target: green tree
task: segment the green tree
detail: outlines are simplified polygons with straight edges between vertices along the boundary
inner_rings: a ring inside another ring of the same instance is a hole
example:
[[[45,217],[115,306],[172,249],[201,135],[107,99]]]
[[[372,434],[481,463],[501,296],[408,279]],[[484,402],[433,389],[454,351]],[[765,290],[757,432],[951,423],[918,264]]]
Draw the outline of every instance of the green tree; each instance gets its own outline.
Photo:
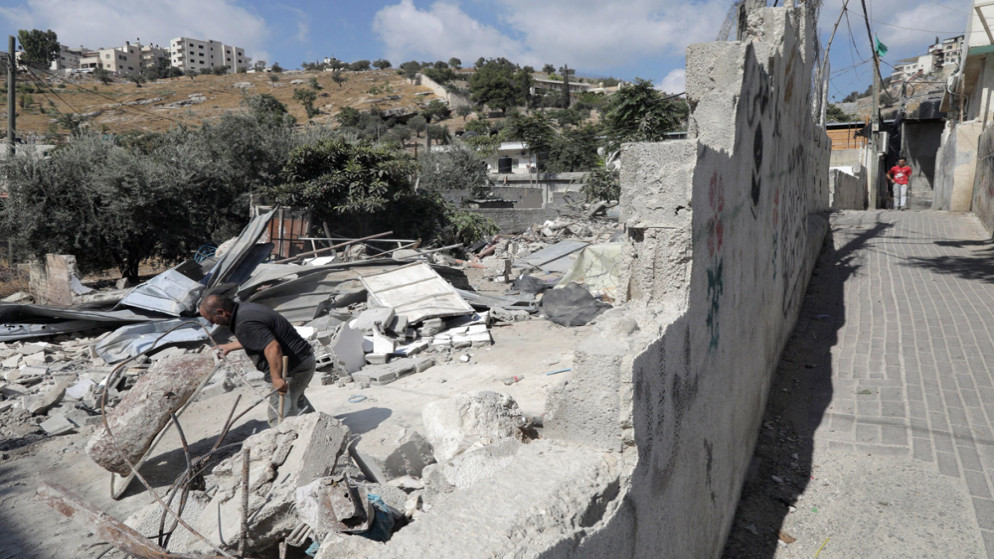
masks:
[[[57,35],[53,30],[42,31],[37,29],[27,30],[18,30],[18,40],[24,51],[23,61],[30,64],[47,67],[50,63],[58,57],[60,48]]]
[[[472,107],[468,105],[461,105],[456,108],[456,113],[463,118],[463,122],[465,123],[468,116],[474,112]]]
[[[448,128],[440,125],[428,124],[426,131],[431,140],[435,142],[436,145],[445,145],[451,143],[451,134]]]
[[[380,70],[387,69],[391,67],[390,61],[385,59],[376,59],[372,64],[372,66]]]
[[[140,88],[142,87],[142,83],[146,82],[146,77],[142,73],[135,71],[128,73],[127,77],[128,81],[135,83],[136,87]]]
[[[830,122],[850,122],[859,120],[857,116],[846,113],[839,107],[836,104],[830,103],[826,107],[826,120]]]
[[[266,67],[267,62],[264,60],[256,60],[253,65],[253,69],[257,72],[264,72]]]
[[[275,73],[282,73],[284,70],[279,64],[278,62],[274,62],[271,68],[271,71]]]
[[[341,108],[339,112],[334,118],[344,127],[355,127],[359,125],[361,118],[361,112],[355,108],[346,106]]]
[[[677,99],[667,99],[647,80],[636,78],[635,83],[620,89],[609,97],[604,109],[604,128],[613,146],[623,142],[648,141],[662,141],[665,133],[680,128],[682,115],[686,114],[686,103]]]
[[[112,80],[112,74],[108,71],[101,67],[94,68],[93,77],[100,81],[105,85],[109,84]]]
[[[459,58],[455,57],[453,57],[448,60],[448,65],[450,68],[457,69],[461,68],[462,62]]]
[[[334,70],[332,73],[332,81],[339,85],[340,88],[342,88],[347,79],[342,73],[341,70]]]
[[[449,68],[426,67],[421,70],[422,74],[436,82],[443,85],[453,81],[457,78],[456,74]]]
[[[447,119],[451,114],[451,110],[445,102],[439,99],[433,99],[421,110],[421,114],[429,123],[434,121],[435,122]]]
[[[449,150],[440,152],[433,151],[425,154],[419,160],[420,167],[421,187],[437,191],[456,190],[466,189],[475,197],[482,197],[489,191],[492,185],[486,163],[476,150],[461,144],[453,144]]]
[[[416,137],[420,138],[420,133],[426,129],[428,122],[426,118],[419,114],[410,118],[407,123],[410,128],[416,133]]]
[[[305,109],[308,119],[312,118],[319,113],[313,105],[317,98],[317,93],[312,89],[296,88],[293,93],[293,99],[301,103]]]
[[[295,122],[294,118],[289,114],[286,105],[281,102],[270,94],[260,94],[251,96],[244,98],[243,103],[248,107],[250,115],[259,123],[265,126],[293,126]]]
[[[544,112],[537,112],[529,116],[514,113],[508,119],[506,134],[509,139],[523,141],[531,152],[537,154],[548,154],[556,135],[551,119]]]
[[[583,126],[565,128],[553,139],[545,169],[551,172],[575,172],[590,171],[598,165],[598,148],[600,144],[600,130],[597,126],[590,124]]]
[[[587,174],[584,185],[581,189],[589,201],[601,200],[606,201],[619,200],[620,194],[620,174],[618,170],[609,168],[602,164]]]
[[[349,69],[353,71],[365,71],[370,69],[370,60],[359,60],[349,64]]]
[[[408,61],[403,63],[399,67],[399,71],[403,77],[409,80],[414,80],[421,69],[421,64],[416,61]]]
[[[499,110],[505,115],[509,108],[525,105],[528,99],[528,91],[531,85],[531,76],[527,73],[520,70],[512,63],[505,58],[487,60],[470,78],[469,87],[471,99],[480,106],[485,106]]]
[[[275,84],[279,82],[281,78],[279,74],[277,73],[272,73],[269,75],[269,79],[271,83],[271,86],[275,88]]]
[[[542,72],[546,74],[550,74],[550,75],[555,73],[555,65],[551,64],[548,63],[543,66],[542,71]]]
[[[318,91],[322,90],[323,88],[318,81],[316,77],[311,77],[309,81],[309,85],[313,90]]]

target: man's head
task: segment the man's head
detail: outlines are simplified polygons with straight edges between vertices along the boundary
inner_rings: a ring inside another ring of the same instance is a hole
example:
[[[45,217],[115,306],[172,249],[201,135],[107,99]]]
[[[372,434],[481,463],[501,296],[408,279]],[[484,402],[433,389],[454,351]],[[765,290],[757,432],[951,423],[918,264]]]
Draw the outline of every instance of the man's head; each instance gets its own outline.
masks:
[[[234,308],[234,303],[232,299],[216,295],[208,295],[201,303],[199,307],[199,314],[213,324],[225,326],[230,325],[232,315]]]
[[[899,158],[897,162],[899,166],[906,166],[906,159],[902,157],[900,158]]]

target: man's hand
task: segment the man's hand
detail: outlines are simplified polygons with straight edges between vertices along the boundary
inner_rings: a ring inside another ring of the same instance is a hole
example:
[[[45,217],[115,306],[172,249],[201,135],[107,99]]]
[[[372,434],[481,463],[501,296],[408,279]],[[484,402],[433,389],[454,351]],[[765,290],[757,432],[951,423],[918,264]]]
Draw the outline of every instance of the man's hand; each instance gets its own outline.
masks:
[[[279,394],[286,394],[288,390],[289,385],[286,380],[280,377],[281,378],[273,378],[272,380],[273,386]]]
[[[221,356],[223,357],[232,352],[242,348],[240,344],[236,342],[232,342],[230,343],[217,345],[217,349],[219,350]]]

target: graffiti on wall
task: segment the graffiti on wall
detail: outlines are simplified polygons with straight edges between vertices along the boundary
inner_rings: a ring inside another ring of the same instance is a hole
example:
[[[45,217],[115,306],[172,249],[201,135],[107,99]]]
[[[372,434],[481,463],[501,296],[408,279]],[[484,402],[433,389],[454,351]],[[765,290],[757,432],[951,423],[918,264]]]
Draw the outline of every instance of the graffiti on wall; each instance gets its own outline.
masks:
[[[724,230],[724,180],[716,171],[710,181],[708,193],[709,204],[711,215],[707,222],[707,243],[709,258],[709,263],[707,269],[707,297],[709,301],[709,307],[706,319],[709,335],[709,352],[717,348],[719,339],[719,323],[718,316],[723,289],[723,263],[722,254]]]

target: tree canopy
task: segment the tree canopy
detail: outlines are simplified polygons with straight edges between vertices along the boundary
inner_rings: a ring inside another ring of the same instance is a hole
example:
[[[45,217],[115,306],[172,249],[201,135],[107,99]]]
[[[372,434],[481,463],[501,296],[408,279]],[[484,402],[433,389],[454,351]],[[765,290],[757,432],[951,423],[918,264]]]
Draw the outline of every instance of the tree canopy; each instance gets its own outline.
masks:
[[[479,106],[486,106],[506,114],[507,110],[513,107],[527,105],[532,80],[530,74],[521,69],[505,58],[486,60],[483,64],[479,65],[469,80],[469,87],[471,99]]]
[[[608,98],[604,108],[604,121],[605,131],[613,143],[632,141],[662,141],[665,137],[665,133],[679,128],[688,111],[686,103],[679,99],[667,98],[647,80],[636,78],[635,83],[620,89]]]
[[[37,29],[27,30],[18,30],[18,40],[24,51],[23,60],[28,63],[36,65],[47,66],[58,57],[60,48],[57,35],[53,30],[42,31]]]

